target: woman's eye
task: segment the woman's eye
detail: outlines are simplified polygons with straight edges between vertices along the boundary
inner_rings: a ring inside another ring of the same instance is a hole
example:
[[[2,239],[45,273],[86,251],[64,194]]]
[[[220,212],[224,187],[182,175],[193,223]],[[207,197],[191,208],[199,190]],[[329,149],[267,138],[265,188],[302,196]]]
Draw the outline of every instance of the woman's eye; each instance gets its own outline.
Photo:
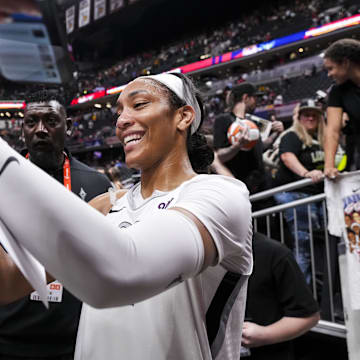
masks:
[[[138,108],[142,106],[147,104],[147,102],[140,102],[135,104],[134,103],[134,108]]]

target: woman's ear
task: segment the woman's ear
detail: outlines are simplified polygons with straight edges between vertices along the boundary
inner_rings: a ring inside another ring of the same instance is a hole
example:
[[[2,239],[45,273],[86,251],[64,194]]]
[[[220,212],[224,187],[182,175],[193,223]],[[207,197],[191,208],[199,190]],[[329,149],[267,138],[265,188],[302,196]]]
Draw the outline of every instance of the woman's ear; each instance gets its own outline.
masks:
[[[344,60],[343,58],[342,65],[347,71],[350,69],[351,63],[349,59],[345,58]]]
[[[188,105],[185,105],[177,110],[179,118],[177,124],[177,128],[182,131],[184,131],[188,129],[191,125],[195,118],[195,112],[192,106]]]

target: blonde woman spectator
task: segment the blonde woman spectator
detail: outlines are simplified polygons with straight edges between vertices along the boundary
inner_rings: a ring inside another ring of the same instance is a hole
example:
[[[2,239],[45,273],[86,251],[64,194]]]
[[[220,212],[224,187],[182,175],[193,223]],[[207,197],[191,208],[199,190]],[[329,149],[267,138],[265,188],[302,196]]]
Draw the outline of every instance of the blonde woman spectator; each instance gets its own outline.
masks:
[[[286,203],[306,197],[323,191],[323,185],[319,183],[323,179],[324,156],[323,145],[324,119],[322,111],[313,100],[306,100],[299,105],[294,114],[294,122],[289,132],[282,138],[279,149],[280,163],[279,169],[275,178],[275,185],[277,186],[296,181],[305,178],[311,178],[314,184],[301,189],[300,191],[285,192],[275,195],[276,201],[280,204]],[[298,243],[295,250],[297,261],[305,276],[309,284],[311,276],[310,269],[310,250],[308,224],[307,206],[300,206],[296,208],[297,212],[297,223],[295,225],[293,209],[285,210],[285,217],[295,239],[295,227],[296,225]],[[313,228],[317,229],[321,228],[322,215],[322,208],[314,202],[311,206]]]

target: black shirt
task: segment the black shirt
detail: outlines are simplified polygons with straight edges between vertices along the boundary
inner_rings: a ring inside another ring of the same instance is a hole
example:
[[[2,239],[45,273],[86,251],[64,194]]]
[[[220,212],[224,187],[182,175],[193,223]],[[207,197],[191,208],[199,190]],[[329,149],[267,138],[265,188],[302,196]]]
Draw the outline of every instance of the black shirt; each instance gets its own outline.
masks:
[[[314,299],[309,287],[306,283],[305,279],[290,250],[279,242],[273,240],[260,233],[254,233],[253,247],[254,265],[253,272],[249,279],[246,312],[245,318],[250,321],[263,326],[269,325],[279,320],[283,317],[306,317],[310,316],[318,311],[318,305]],[[251,356],[243,359],[260,360],[290,360],[294,359],[293,343],[289,340],[278,344],[268,345],[256,348],[250,348]]]
[[[329,95],[328,106],[343,108],[341,109],[349,115],[349,121],[346,127],[346,153],[348,157],[346,170],[350,170],[360,169],[360,155],[359,159],[355,159],[354,155],[356,150],[360,154],[360,143],[359,139],[360,131],[360,87],[349,80],[342,84],[334,85],[331,89]]]
[[[42,302],[30,300],[30,296],[25,297],[13,303],[0,307],[0,355],[37,357],[54,356],[73,353],[75,348],[75,343],[81,308],[81,302],[64,289],[63,294],[63,298],[61,303],[49,302],[50,308],[46,310]],[[69,154],[71,173],[71,186],[73,192],[87,202],[96,196],[106,192],[111,185],[110,181],[103,175],[75,159]],[[60,182],[63,183],[63,170],[62,168],[50,174]]]
[[[252,193],[265,190],[266,186],[265,172],[262,158],[263,146],[260,138],[254,147],[248,151],[240,151],[230,160],[224,163],[224,164],[232,173],[236,178],[244,182],[247,186],[251,194]],[[225,113],[220,115],[215,119],[213,135],[214,135],[214,146],[215,150],[228,147],[231,145],[228,140],[227,133],[229,126],[236,120],[236,116],[232,113]]]
[[[289,152],[294,154],[300,162],[308,171],[316,170],[323,170],[324,166],[324,152],[317,141],[314,140],[311,146],[307,146],[303,143],[295,132],[289,131],[281,140],[279,151],[279,155],[280,159],[279,168],[275,178],[275,185],[278,186],[300,180],[303,178],[292,171],[285,165],[281,159],[281,154]],[[314,194],[323,192],[323,185],[321,182],[320,184],[316,184],[302,188],[298,191]]]

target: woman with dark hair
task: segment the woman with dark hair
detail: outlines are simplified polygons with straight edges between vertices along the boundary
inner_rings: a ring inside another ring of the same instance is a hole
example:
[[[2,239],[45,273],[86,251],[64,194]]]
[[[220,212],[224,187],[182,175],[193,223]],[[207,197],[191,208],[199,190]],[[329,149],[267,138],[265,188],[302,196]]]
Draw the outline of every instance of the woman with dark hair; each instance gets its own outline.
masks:
[[[324,66],[327,71],[329,76],[335,81],[335,85],[331,88],[328,99],[327,118],[327,124],[324,141],[325,161],[324,174],[332,179],[338,175],[338,171],[335,165],[335,157],[343,124],[343,113],[346,112],[349,118],[346,128],[346,142],[347,166],[346,170],[351,171],[360,169],[360,97],[360,41],[353,39],[340,39],[328,47],[324,54]]]
[[[0,141],[0,221],[16,241],[29,250],[53,276],[60,280],[69,291],[89,305],[83,306],[77,341],[76,359],[128,359],[185,360],[238,359],[245,304],[247,281],[252,269],[251,241],[252,237],[251,210],[246,187],[238,180],[217,175],[198,174],[196,170],[201,171],[212,162],[211,150],[207,148],[205,140],[198,132],[202,121],[202,105],[190,80],[180,74],[162,74],[134,79],[120,94],[117,104],[118,119],[115,132],[124,146],[127,166],[141,170],[141,181],[127,192],[119,191],[115,200],[106,194],[92,203],[106,217],[79,201]],[[4,279],[13,268],[0,266],[0,296],[11,287]],[[0,265],[5,264],[6,256],[4,252],[0,257]],[[229,276],[236,281],[227,282]]]

